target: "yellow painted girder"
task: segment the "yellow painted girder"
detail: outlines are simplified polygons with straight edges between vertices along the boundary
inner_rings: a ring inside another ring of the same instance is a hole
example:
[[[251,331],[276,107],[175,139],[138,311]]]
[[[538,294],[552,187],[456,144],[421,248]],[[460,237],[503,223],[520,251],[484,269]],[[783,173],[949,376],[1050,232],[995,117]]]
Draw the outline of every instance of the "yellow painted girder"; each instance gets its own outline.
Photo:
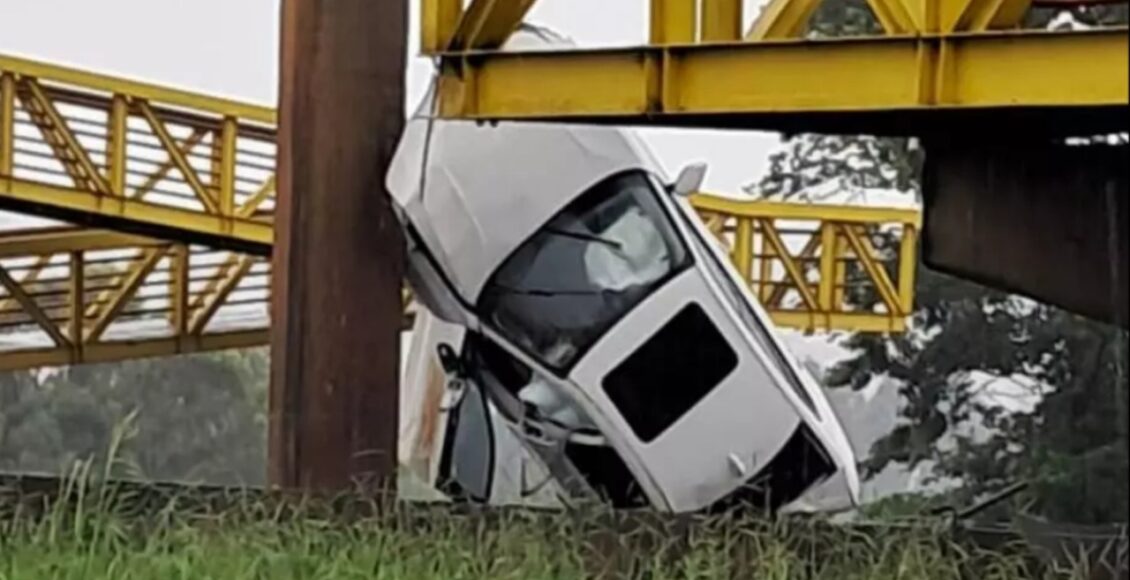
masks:
[[[697,0],[650,0],[650,42],[657,45],[670,44],[688,44],[696,41],[698,28],[698,19]]]
[[[701,38],[703,42],[730,42],[739,40],[742,35],[743,13],[743,0],[704,0],[701,5]]]
[[[182,236],[214,240],[215,245],[237,247],[265,255],[269,252],[273,239],[273,224],[261,218],[216,216],[191,209],[156,204],[124,198],[100,195],[93,192],[8,178],[0,175],[0,207],[5,200],[50,207],[55,211],[71,212],[84,216],[83,221],[98,223],[98,218],[122,220],[160,230],[172,240]]]
[[[447,49],[462,16],[463,4],[462,0],[421,0],[421,49],[426,54],[440,52]]]
[[[756,116],[771,124],[773,115],[824,113],[849,115],[920,110],[932,112],[935,122],[951,111],[1019,108],[1064,109],[1125,107],[1128,99],[1128,36],[1126,27],[1073,33],[1033,32],[740,43],[532,53],[447,54],[440,84],[440,116],[447,118],[500,119],[598,119],[627,123],[694,122],[694,115]]]
[[[14,140],[16,85],[15,74],[7,73],[0,67],[0,175],[11,175],[13,167],[14,148]]]
[[[761,218],[821,222],[825,221],[861,225],[909,224],[917,228],[921,228],[921,213],[915,210],[894,208],[858,206],[811,204],[765,201],[761,200],[756,201],[740,200],[715,194],[698,194],[692,197],[692,203],[699,211],[745,218]]]
[[[499,48],[517,30],[525,16],[536,0],[473,0],[465,8],[463,0],[421,0],[421,49],[427,55],[449,50],[473,50]]]
[[[889,35],[904,35],[925,32],[938,32],[932,28],[927,19],[932,10],[926,8],[926,2],[933,2],[935,7],[939,0],[924,0],[922,4],[912,6],[918,0],[868,0],[868,4],[884,31]],[[917,10],[921,6],[921,11]]]
[[[990,4],[989,9],[980,10],[979,13],[986,16],[979,17],[974,20],[972,26],[974,30],[1014,28],[1020,25],[1033,4],[1033,0],[978,0],[981,2]]]
[[[44,144],[51,148],[56,158],[77,186],[101,194],[108,194],[110,190],[102,175],[96,168],[89,154],[82,146],[77,136],[71,132],[50,98],[38,83],[32,79],[23,79],[17,85],[17,94],[22,98],[23,106]]]
[[[75,251],[93,251],[113,249],[154,247],[166,243],[159,240],[142,236],[137,236],[108,231],[73,227],[64,227],[0,232],[0,258],[14,258],[30,256],[48,256]]]
[[[534,4],[535,0],[472,0],[470,4],[465,8],[453,35],[449,49],[455,50],[474,50],[499,48],[518,28],[526,14]]]

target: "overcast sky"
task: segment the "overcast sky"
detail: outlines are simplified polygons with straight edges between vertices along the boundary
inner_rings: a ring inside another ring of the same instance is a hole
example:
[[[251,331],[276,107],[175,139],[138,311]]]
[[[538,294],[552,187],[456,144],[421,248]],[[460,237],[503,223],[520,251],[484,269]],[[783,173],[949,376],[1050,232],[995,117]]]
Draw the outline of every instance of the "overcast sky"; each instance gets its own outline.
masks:
[[[279,0],[0,0],[0,19],[4,32],[0,37],[0,52],[81,67],[271,105],[276,104]],[[711,165],[707,188],[730,193],[764,173],[767,155],[778,142],[777,135],[764,133],[649,129],[642,132],[670,172],[689,162],[706,161]],[[646,36],[647,2],[643,0],[540,0],[529,16],[532,22],[553,28],[586,46],[642,43]],[[408,79],[410,109],[421,96],[432,69],[426,60],[415,57],[418,47],[415,15],[418,0],[409,0],[413,11]],[[757,0],[747,0],[747,20]]]

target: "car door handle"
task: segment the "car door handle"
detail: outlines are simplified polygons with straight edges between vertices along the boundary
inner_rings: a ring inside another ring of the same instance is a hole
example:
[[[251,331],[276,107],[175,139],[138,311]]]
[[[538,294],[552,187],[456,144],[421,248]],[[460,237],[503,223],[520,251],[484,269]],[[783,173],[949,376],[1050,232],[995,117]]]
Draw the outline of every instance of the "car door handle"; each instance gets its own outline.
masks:
[[[731,453],[728,457],[728,463],[731,470],[736,477],[745,477],[748,471],[748,467],[746,465],[736,453]]]

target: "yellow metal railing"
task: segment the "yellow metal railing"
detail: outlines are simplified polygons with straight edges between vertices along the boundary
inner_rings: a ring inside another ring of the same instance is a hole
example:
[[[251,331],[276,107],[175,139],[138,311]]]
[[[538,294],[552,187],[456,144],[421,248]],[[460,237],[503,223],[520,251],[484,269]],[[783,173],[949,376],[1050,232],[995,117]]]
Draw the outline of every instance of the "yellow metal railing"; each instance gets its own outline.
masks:
[[[99,362],[266,345],[269,337],[270,263],[263,257],[101,230],[66,227],[0,233],[0,370]],[[709,228],[728,249],[736,267],[778,325],[805,330],[904,331],[913,301],[919,215],[916,211],[735,201],[702,194],[693,200]],[[877,232],[894,236],[895,246],[879,248],[871,239]],[[415,305],[405,290],[405,328],[410,328]]]
[[[8,209],[30,208],[40,214],[110,226],[131,226],[136,230],[186,234],[196,238],[266,252],[272,240],[272,227],[263,214],[272,208],[274,188],[274,112],[266,108],[0,55],[0,198]]]
[[[193,246],[107,231],[67,227],[0,232],[0,370],[101,362],[266,345],[268,341],[270,287],[270,265],[268,259],[241,253]],[[405,293],[405,326],[410,326],[414,307]]]
[[[778,325],[807,330],[850,330],[872,332],[902,332],[913,309],[918,233],[922,224],[920,213],[913,210],[824,205],[740,201],[716,196],[698,195],[692,201],[708,227],[728,249],[735,266]],[[893,243],[878,245],[872,239],[879,236]]]
[[[268,265],[262,258],[105,231],[67,227],[0,233],[0,362],[0,370],[109,361],[266,344],[267,336]]]
[[[268,344],[270,263],[263,257],[107,231],[69,227],[12,231],[0,234],[0,370],[110,361]],[[805,330],[903,331],[913,304],[918,216],[917,211],[736,201],[702,194],[693,199],[707,226],[729,250],[738,270],[778,325]],[[893,248],[877,248],[871,238],[881,230],[897,241]],[[405,328],[409,328],[415,306],[406,290]],[[872,301],[859,301],[858,296],[874,296]]]

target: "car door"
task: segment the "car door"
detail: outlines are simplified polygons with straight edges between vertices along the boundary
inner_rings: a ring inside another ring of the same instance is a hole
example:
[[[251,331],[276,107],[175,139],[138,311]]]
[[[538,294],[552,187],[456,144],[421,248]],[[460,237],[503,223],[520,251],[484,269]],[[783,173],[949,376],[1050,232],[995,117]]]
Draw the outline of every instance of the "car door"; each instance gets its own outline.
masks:
[[[454,350],[448,343],[441,343],[438,355],[444,368],[446,379],[439,410],[440,420],[437,425],[441,444],[435,483],[437,489],[455,500],[468,500],[480,503],[488,503],[492,495],[496,454],[496,439],[489,401],[481,387],[460,366]]]
[[[574,368],[570,376],[623,433],[651,479],[656,482],[674,511],[693,511],[705,508],[738,490],[774,458],[796,430],[801,418],[776,384],[777,379],[758,354],[749,347],[734,319],[697,267],[686,270],[666,284],[619,321]]]
[[[820,483],[821,477],[815,473],[805,474],[795,470],[785,477],[797,476],[823,486],[828,494],[837,496],[837,500],[822,502],[831,509],[848,509],[860,502],[860,486],[855,456],[845,431],[821,386],[808,370],[804,368],[786,348],[769,317],[747,289],[742,290],[742,278],[726,257],[726,251],[709,232],[686,199],[678,199],[673,208],[683,225],[685,234],[699,257],[700,269],[714,285],[730,307],[746,334],[747,342],[762,355],[763,360],[776,371],[778,383],[802,418],[804,434],[798,436],[809,440],[803,446],[820,455],[814,462],[825,463],[825,469],[837,470],[833,481]],[[800,467],[814,471],[809,463]]]
[[[574,505],[601,501],[618,508],[665,507],[662,503],[654,504],[621,454],[623,449],[617,448],[590,414],[585,405],[577,404],[575,386],[520,361],[513,353],[513,347],[504,347],[494,339],[471,333],[465,343],[467,366],[519,440],[538,461],[538,465],[548,476],[542,480],[524,481],[523,488],[529,494],[550,483],[558,489],[561,501]]]

